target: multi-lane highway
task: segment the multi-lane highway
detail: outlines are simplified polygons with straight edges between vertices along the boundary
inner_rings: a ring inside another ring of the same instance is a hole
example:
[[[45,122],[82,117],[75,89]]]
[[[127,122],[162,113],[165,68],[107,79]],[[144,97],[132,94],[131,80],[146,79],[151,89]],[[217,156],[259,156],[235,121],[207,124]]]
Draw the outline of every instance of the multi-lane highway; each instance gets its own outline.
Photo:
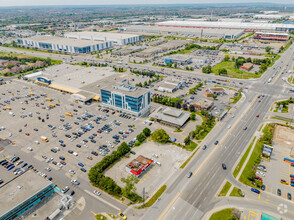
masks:
[[[215,196],[223,181],[229,176],[231,176],[231,170],[242,152],[249,142],[253,135],[260,125],[266,113],[275,99],[279,97],[283,97],[283,87],[280,78],[286,66],[292,67],[293,60],[293,50],[293,45],[281,58],[273,67],[269,69],[259,81],[255,81],[251,90],[246,95],[246,100],[236,109],[236,122],[228,122],[232,120],[228,117],[226,122],[222,122],[221,129],[217,130],[215,135],[207,141],[208,148],[214,148],[208,153],[199,152],[190,163],[173,181],[168,187],[161,200],[155,204],[155,208],[150,209],[143,219],[200,219],[214,206],[217,201]],[[189,179],[185,177],[188,171],[194,172],[193,178]],[[257,100],[256,96],[261,94],[265,95],[260,104]],[[294,214],[289,212],[284,216],[294,220]],[[268,79],[276,73],[272,83],[268,84]],[[282,202],[289,203],[288,201],[284,201],[277,197],[274,202]],[[228,170],[223,170],[221,164],[226,163]],[[235,123],[228,131],[227,126],[230,123]],[[214,144],[215,140],[221,141],[216,147]],[[258,207],[263,207],[264,203],[260,202]],[[243,130],[244,126],[248,126],[248,130]],[[291,202],[289,206],[294,207]]]
[[[129,209],[128,213],[132,213],[134,219],[201,219],[210,210],[214,207],[223,204],[223,200],[215,198],[216,193],[225,179],[231,179],[241,188],[246,191],[246,188],[232,178],[231,174],[231,170],[259,126],[273,101],[280,98],[289,96],[281,83],[282,72],[292,68],[294,47],[292,46],[281,57],[259,80],[233,80],[239,82],[243,81],[248,83],[248,89],[244,89],[244,97],[241,103],[236,106],[236,109],[232,109],[235,116],[233,119],[230,112],[225,120],[217,124],[213,130],[202,143],[208,146],[207,151],[199,150],[195,156],[185,168],[174,176],[167,180],[167,184],[168,188],[159,201],[145,213],[137,211],[133,209]],[[100,200],[87,194],[87,212],[83,212],[79,217],[89,218],[89,210],[99,207],[98,212],[103,207],[107,210],[113,209],[112,203],[117,205],[121,210],[125,210],[126,206],[120,205],[111,198],[104,198],[106,202]],[[87,57],[60,55],[26,51],[27,54],[43,57],[50,57],[53,59],[60,59],[67,63],[74,62],[100,62],[91,57]],[[262,202],[253,196],[251,203],[247,200],[236,202],[236,206],[248,207],[253,206],[263,208],[266,210],[273,206]],[[174,74],[186,76],[201,76],[202,79],[214,79],[223,77],[199,74],[180,70],[168,70],[164,70],[169,74]],[[152,67],[148,65],[128,64],[129,67],[136,67],[161,71],[160,67]],[[81,184],[81,192],[90,191],[91,188],[87,182]],[[21,52],[15,49],[0,47],[0,51]],[[280,202],[290,203],[287,201],[283,201],[279,198],[272,201],[276,205]],[[257,100],[257,96],[261,94],[265,95],[260,104]],[[188,179],[185,175],[190,171],[194,172],[192,178]],[[294,219],[293,213],[289,212],[284,216]],[[226,163],[228,170],[223,170],[221,166],[222,163]],[[218,145],[213,144],[216,140],[220,141]],[[248,130],[243,130],[244,126],[248,126]],[[273,76],[271,83],[267,81]],[[228,125],[232,126],[229,130]],[[230,202],[231,198],[226,201]]]

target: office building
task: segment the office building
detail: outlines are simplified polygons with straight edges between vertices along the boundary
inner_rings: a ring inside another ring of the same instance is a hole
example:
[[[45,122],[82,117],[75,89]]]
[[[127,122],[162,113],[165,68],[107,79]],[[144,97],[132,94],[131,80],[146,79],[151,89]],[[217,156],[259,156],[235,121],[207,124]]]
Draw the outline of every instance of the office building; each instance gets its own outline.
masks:
[[[54,193],[54,186],[51,181],[46,180],[33,172],[33,171],[29,170],[1,187],[0,213],[0,220],[11,220],[16,218],[20,216],[29,209],[34,206],[47,197],[53,193]]]
[[[101,88],[101,98],[102,104],[115,110],[120,110],[118,111],[129,113],[137,117],[139,117],[148,113],[150,109],[151,97],[150,91],[146,89],[132,86],[123,82],[115,83],[114,77],[109,77],[102,80],[98,83]]]
[[[64,34],[64,36],[67,38],[76,39],[87,40],[91,40],[91,42],[100,41],[109,41],[113,42],[118,45],[125,45],[135,43],[143,40],[143,36],[141,35],[127,34],[123,33],[103,32],[69,32]]]
[[[19,44],[26,47],[37,48],[41,50],[45,50],[59,52],[65,52],[73,54],[77,54],[80,53],[84,54],[103,50],[108,49],[113,47],[113,41],[95,41],[76,39],[64,38],[60,37],[48,36],[38,35],[40,36],[36,36],[29,38],[25,38],[19,39],[17,40]]]

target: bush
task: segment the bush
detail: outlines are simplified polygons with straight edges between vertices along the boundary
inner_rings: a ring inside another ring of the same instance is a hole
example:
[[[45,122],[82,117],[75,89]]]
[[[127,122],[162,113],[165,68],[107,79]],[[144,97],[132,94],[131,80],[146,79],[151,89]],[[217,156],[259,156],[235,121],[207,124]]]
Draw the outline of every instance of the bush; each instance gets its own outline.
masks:
[[[161,143],[163,143],[163,144],[168,142],[169,138],[169,136],[164,129],[158,129],[154,131],[151,137],[153,141]]]

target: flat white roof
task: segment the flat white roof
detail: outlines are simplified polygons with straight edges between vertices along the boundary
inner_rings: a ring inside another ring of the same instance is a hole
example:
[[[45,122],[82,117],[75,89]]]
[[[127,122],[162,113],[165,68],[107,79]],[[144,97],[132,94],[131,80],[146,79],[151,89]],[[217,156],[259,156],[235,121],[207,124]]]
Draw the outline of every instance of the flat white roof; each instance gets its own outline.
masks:
[[[294,24],[289,24],[269,23],[265,23],[245,22],[231,22],[227,21],[223,22],[219,21],[215,22],[206,21],[192,20],[185,20],[183,21],[176,20],[172,21],[169,21],[159,22],[155,25],[164,26],[168,26],[189,27],[194,27],[199,28],[203,27],[218,28],[227,28],[248,29],[264,29],[273,30],[277,28],[293,28],[294,30]]]
[[[98,44],[99,42],[93,42],[89,40],[75,39],[66,38],[60,37],[41,35],[37,36],[36,36],[28,38],[23,38],[23,40],[28,40],[37,42],[41,42],[46,43],[63,45],[79,47],[84,47]],[[106,41],[101,41],[101,43],[104,43]]]
[[[140,36],[141,35],[127,34],[123,33],[105,32],[92,32],[87,31],[83,32],[68,32],[63,35],[68,36],[70,35],[73,36],[75,35],[76,36],[84,37],[82,36],[91,37],[106,38],[121,39],[136,37]]]

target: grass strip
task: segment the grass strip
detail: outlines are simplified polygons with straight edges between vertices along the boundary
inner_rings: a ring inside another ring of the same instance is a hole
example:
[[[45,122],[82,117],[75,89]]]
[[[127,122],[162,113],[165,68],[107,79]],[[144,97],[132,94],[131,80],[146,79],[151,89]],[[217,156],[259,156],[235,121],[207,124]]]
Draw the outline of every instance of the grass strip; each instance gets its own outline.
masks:
[[[233,185],[231,183],[227,181],[226,183],[218,195],[218,197],[226,196],[226,195],[231,187]]]
[[[144,205],[143,205],[139,207],[138,208],[140,209],[150,207],[156,202],[159,197],[163,194],[167,187],[168,186],[164,185],[148,200]]]

